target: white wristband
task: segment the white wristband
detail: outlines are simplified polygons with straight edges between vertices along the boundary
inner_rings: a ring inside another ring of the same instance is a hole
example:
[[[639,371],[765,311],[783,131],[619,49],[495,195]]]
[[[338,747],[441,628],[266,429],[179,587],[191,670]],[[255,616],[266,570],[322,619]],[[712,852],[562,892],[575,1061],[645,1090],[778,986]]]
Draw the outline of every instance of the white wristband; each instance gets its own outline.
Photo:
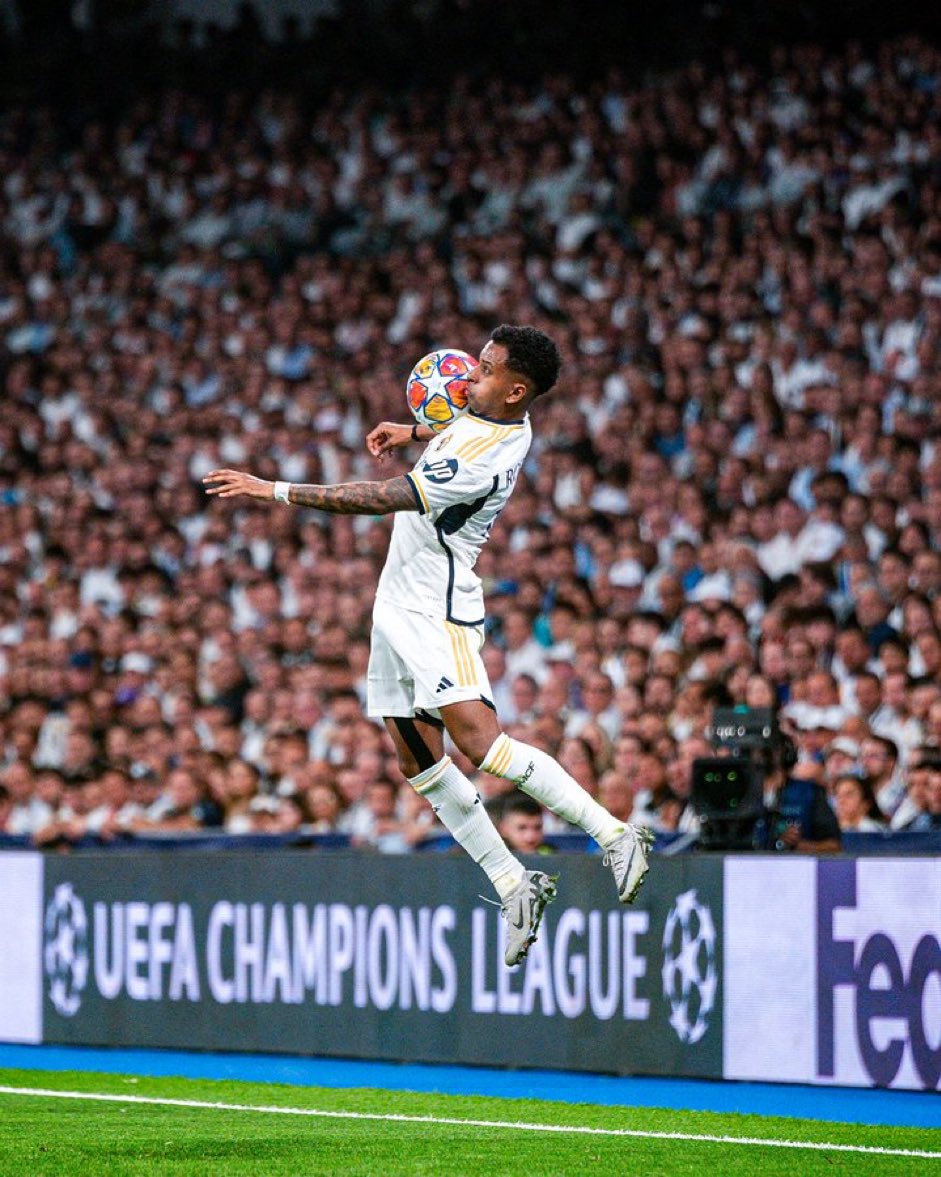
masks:
[[[292,483],[284,481],[276,481],[274,485],[274,490],[273,494],[274,500],[285,503],[289,503],[289,493]]]

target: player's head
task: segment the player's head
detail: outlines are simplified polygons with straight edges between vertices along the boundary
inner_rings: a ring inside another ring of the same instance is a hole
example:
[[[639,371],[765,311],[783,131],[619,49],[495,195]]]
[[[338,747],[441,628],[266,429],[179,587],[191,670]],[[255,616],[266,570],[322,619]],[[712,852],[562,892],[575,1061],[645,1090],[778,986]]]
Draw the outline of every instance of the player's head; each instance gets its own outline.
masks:
[[[492,332],[491,340],[507,349],[507,367],[523,378],[533,397],[538,396],[550,390],[557,381],[561,366],[560,353],[554,341],[542,331],[534,327],[502,324]]]

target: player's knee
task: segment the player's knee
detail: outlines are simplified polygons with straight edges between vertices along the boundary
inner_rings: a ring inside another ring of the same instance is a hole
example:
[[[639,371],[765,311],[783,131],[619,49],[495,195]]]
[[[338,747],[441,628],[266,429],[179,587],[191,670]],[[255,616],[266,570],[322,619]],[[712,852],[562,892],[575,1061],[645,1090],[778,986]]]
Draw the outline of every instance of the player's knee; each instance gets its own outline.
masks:
[[[490,749],[501,733],[499,721],[493,707],[483,700],[458,704],[442,709],[442,718],[447,728],[448,734],[458,750],[477,767],[485,760]]]
[[[494,741],[500,733],[498,728],[495,735],[491,728],[482,726],[456,734],[452,733],[452,738],[459,751],[465,756],[478,768],[486,759],[489,751]]]

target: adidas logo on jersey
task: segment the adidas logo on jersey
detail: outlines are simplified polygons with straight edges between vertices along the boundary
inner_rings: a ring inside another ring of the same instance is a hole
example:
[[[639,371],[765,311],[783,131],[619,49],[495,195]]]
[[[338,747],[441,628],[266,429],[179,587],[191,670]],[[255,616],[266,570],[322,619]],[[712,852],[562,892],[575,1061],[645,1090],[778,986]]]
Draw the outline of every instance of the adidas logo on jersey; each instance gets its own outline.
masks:
[[[453,682],[445,676],[442,676],[436,689],[437,693],[453,687]]]

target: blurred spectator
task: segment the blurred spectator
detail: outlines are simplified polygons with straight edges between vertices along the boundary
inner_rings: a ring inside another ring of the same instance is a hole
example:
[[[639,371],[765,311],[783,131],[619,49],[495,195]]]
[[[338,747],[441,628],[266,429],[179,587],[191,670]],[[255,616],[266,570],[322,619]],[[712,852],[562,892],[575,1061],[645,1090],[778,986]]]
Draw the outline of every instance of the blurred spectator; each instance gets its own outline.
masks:
[[[252,833],[277,834],[291,834],[301,829],[304,815],[301,807],[295,797],[280,797],[265,795],[256,795],[249,803],[250,828]]]
[[[402,825],[402,835],[410,848],[414,848],[429,840],[439,837],[450,837],[444,826],[439,823],[432,808],[425,798],[410,788],[402,788],[399,795],[398,812]]]
[[[21,762],[15,762],[6,768],[0,779],[9,803],[9,809],[6,820],[5,832],[16,835],[33,835],[50,821],[53,815],[53,809],[36,794],[35,787],[35,778],[28,765]]]
[[[882,831],[885,827],[885,820],[879,808],[869,778],[848,774],[837,777],[832,789],[836,815],[841,833],[852,832],[870,833]]]
[[[927,768],[924,790],[924,810],[906,828],[915,832],[925,832],[941,830],[941,765],[934,763]]]
[[[410,848],[398,810],[398,786],[385,777],[367,781],[361,800],[355,803],[344,819],[344,827],[350,835],[354,846],[371,847],[383,853],[404,853]]]
[[[911,828],[912,822],[924,813],[926,805],[926,789],[931,769],[940,763],[937,749],[923,746],[915,750],[905,775],[906,792],[898,808],[890,819],[890,828],[894,830]]]
[[[161,794],[149,808],[146,815],[147,829],[159,832],[191,832],[213,825],[219,824],[222,814],[213,802],[207,800],[204,787],[194,773],[182,768],[176,768],[169,773],[165,786]]]
[[[523,793],[516,793],[508,798],[502,807],[498,824],[499,832],[513,852],[517,854],[536,854],[552,852],[553,847],[544,840],[543,808],[536,800]]]
[[[558,761],[589,794],[596,797],[598,789],[598,763],[594,749],[589,741],[582,737],[566,738],[559,747]]]
[[[304,826],[305,832],[316,833],[332,833],[337,831],[344,807],[342,797],[336,785],[333,772],[325,765],[326,772],[313,772],[316,766],[311,765],[304,775],[304,781],[300,794],[304,810],[305,821]]]
[[[894,741],[885,737],[870,736],[862,741],[860,747],[860,766],[871,783],[873,792],[881,813],[887,818],[891,818],[898,807],[905,793],[905,789],[898,763],[898,748]]]
[[[630,774],[613,767],[603,774],[599,781],[598,796],[599,803],[621,822],[633,821],[632,815],[634,806],[634,792]]]
[[[234,759],[228,764],[225,774],[223,795],[220,799],[222,811],[222,825],[227,833],[239,834],[251,832],[254,827],[252,802],[261,795],[259,791],[261,776],[258,769],[248,761]]]

